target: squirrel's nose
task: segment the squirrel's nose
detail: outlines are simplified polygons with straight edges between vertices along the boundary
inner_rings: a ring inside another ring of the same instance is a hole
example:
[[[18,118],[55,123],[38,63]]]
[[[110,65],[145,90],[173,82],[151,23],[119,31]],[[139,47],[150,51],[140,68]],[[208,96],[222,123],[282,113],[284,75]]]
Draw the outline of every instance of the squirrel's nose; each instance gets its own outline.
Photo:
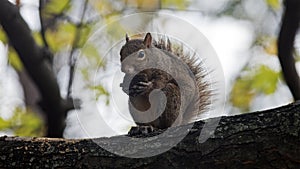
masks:
[[[127,74],[133,74],[135,69],[134,68],[133,66],[125,65],[121,67],[122,72],[126,73]]]

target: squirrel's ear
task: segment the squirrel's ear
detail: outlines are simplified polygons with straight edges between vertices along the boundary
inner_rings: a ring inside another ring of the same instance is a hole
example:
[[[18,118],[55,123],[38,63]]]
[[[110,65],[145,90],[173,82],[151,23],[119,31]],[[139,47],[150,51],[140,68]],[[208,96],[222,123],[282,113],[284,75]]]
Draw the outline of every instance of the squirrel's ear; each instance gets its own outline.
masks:
[[[145,37],[143,42],[146,47],[149,48],[151,45],[152,41],[152,37],[150,33],[148,32]]]
[[[128,34],[127,35],[127,32],[125,37],[127,43],[129,40]]]

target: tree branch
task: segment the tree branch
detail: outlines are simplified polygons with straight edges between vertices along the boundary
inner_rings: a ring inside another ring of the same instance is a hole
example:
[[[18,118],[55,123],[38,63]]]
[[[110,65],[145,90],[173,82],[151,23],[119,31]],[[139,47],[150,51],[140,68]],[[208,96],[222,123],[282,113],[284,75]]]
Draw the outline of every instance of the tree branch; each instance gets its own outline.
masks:
[[[69,67],[70,65],[69,76],[70,74],[69,81],[67,91],[67,98],[71,98],[71,90],[73,83],[75,67],[77,59],[76,57],[75,59],[74,53],[78,46],[77,46],[80,39],[81,31],[83,24],[83,20],[86,12],[88,1],[89,0],[85,0],[81,17],[80,22],[77,27],[75,33],[75,37],[72,46],[72,48],[70,52],[69,59]]]
[[[294,42],[297,30],[298,30],[300,18],[300,1],[298,0],[286,0],[285,3],[285,9],[286,7],[282,20],[282,24],[278,40],[278,55],[284,76],[286,82],[294,98],[294,100],[299,100],[300,98],[300,81],[295,65],[295,60],[293,56]]]
[[[46,39],[45,34],[45,29],[42,13],[42,9],[44,8],[44,4],[43,1],[45,0],[39,0],[39,15],[40,19],[41,31],[40,31],[43,42],[45,47],[48,49],[49,46]]]
[[[232,169],[251,168],[299,168],[300,164],[300,102],[270,110],[229,117],[222,117],[216,130],[207,132],[214,133],[208,140],[203,143],[199,142],[199,136],[202,131],[204,125],[204,121],[196,122],[194,126],[186,137],[178,144],[168,151],[155,156],[144,158],[130,158],[119,156],[108,151],[98,145],[103,145],[108,149],[112,149],[116,151],[135,156],[152,152],[159,151],[166,148],[186,130],[185,126],[171,128],[168,137],[158,137],[152,135],[165,133],[165,131],[159,131],[145,135],[140,135],[144,140],[139,143],[135,142],[133,138],[119,136],[108,138],[70,140],[66,139],[29,138],[9,137],[4,137],[0,138],[0,168],[94,168],[199,168],[222,169],[228,168]],[[209,119],[205,122],[217,121],[213,119]]]

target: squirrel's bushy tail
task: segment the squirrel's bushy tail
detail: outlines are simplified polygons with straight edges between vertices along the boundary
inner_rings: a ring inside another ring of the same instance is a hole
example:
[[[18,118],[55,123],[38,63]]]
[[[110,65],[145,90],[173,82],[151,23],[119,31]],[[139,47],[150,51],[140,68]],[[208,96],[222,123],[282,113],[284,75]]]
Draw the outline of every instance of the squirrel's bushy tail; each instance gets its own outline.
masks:
[[[184,122],[184,123],[188,123],[193,118],[198,116],[209,109],[209,105],[211,105],[211,101],[212,91],[210,87],[210,84],[205,77],[207,76],[207,71],[204,66],[202,61],[197,58],[195,52],[193,52],[193,55],[190,55],[191,52],[188,53],[183,51],[183,46],[181,45],[173,46],[169,39],[163,36],[158,39],[158,41],[153,41],[154,46],[160,49],[165,50],[176,56],[186,64],[189,68],[193,74],[197,85],[198,90],[196,93],[200,94],[199,95],[198,99],[191,106],[195,107],[196,110],[190,109],[187,110],[190,112],[185,112],[183,116]]]

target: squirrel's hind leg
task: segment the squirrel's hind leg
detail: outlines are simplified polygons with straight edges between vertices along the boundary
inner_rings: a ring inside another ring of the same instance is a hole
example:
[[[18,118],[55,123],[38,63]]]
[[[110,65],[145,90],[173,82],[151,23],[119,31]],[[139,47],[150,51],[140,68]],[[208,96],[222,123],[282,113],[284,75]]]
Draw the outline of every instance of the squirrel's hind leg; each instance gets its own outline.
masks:
[[[145,126],[141,125],[142,126],[135,126],[131,127],[130,131],[128,133],[129,136],[134,136],[144,134],[148,134],[154,131],[155,130],[153,126],[149,125]]]

